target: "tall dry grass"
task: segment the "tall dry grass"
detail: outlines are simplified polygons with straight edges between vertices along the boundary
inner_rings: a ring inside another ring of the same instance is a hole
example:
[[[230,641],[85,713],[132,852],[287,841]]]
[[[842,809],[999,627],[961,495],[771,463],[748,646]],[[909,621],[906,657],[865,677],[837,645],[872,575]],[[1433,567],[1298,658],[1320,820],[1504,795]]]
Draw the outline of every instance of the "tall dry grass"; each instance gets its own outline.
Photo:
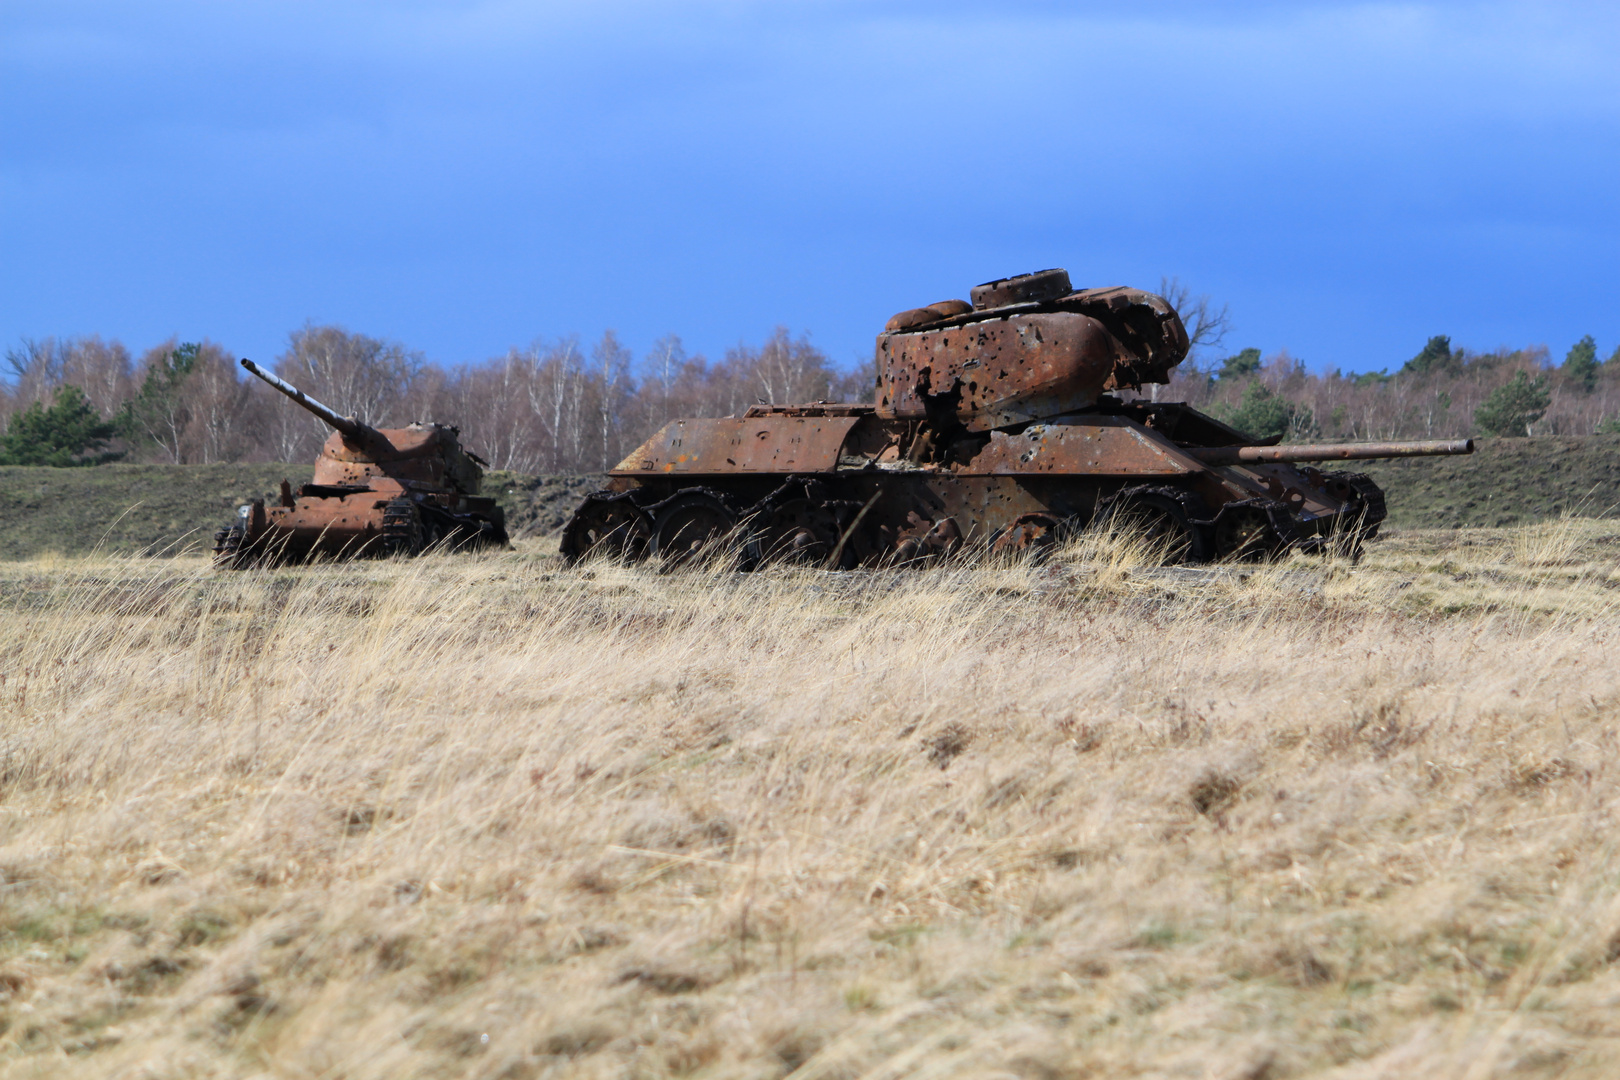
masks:
[[[1125,546],[1088,540],[1048,565],[960,565],[910,572],[563,570],[540,552],[219,575],[197,560],[51,560],[0,568],[0,1077],[522,1077],[1613,1076],[1620,1067],[1620,874],[1613,799],[1620,677],[1614,526],[1569,520],[1562,533],[1413,535],[1375,545],[1366,561],[1162,572]]]

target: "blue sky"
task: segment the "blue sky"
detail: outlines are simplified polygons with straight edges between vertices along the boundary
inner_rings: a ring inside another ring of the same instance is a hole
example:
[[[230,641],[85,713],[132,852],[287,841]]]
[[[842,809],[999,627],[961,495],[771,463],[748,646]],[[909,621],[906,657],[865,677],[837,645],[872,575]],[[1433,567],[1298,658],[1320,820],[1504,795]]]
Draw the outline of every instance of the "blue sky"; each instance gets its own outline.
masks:
[[[849,364],[894,311],[958,295],[984,279],[1058,265],[1080,285],[1155,284],[1170,274],[1232,308],[1230,348],[1287,349],[1314,368],[1374,369],[1404,362],[1435,332],[1474,348],[1545,343],[1557,357],[1589,332],[1605,356],[1620,343],[1620,4],[1385,4],[693,2],[467,3],[274,0],[0,1],[0,339],[98,333],[139,349],[174,334],[269,358],[306,319],[401,341],[446,364],[483,359],[536,339],[615,330],[638,353],[669,331],[711,356],[784,325]]]

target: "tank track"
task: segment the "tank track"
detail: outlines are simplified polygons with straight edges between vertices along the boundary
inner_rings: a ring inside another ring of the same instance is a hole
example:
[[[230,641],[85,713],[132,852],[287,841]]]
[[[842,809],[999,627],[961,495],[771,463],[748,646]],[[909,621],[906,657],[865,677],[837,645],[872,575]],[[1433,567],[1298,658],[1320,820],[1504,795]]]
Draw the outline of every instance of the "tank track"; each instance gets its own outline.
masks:
[[[738,564],[743,570],[784,560],[827,565],[827,569],[905,564],[952,554],[964,545],[960,535],[936,535],[938,525],[920,504],[909,525],[883,526],[879,537],[860,529],[864,503],[840,497],[839,490],[817,477],[795,476],[746,506],[732,493],[705,484],[681,488],[654,501],[636,492],[594,492],[564,527],[561,554],[571,563],[587,555],[583,524],[592,505],[621,503],[641,514],[647,530],[654,532],[659,511],[696,493],[724,504],[735,517]],[[1092,514],[1062,519],[1043,514],[1029,515],[1041,525],[1027,537],[1010,526],[987,539],[992,549],[1019,548],[1028,543],[1046,543],[1103,520],[1130,499],[1145,500],[1184,525],[1190,541],[1176,560],[1197,563],[1227,558],[1267,559],[1294,549],[1310,552],[1336,551],[1355,559],[1388,515],[1384,492],[1367,474],[1336,472],[1330,475],[1350,488],[1344,507],[1330,531],[1319,535],[1301,523],[1286,503],[1263,497],[1226,503],[1214,514],[1199,493],[1174,484],[1130,485],[1098,499]],[[632,562],[647,556],[646,544],[612,554]]]
[[[1144,498],[1165,500],[1179,508],[1186,528],[1187,544],[1185,551],[1176,561],[1195,563],[1209,562],[1215,556],[1213,530],[1213,520],[1203,499],[1196,493],[1179,487],[1164,485],[1135,485],[1122,489],[1099,501],[1092,517],[1093,522],[1105,521],[1120,507],[1131,500]]]
[[[1360,513],[1360,533],[1363,540],[1369,540],[1375,538],[1381,524],[1386,520],[1388,515],[1387,504],[1384,492],[1367,474],[1359,473],[1338,474],[1352,487],[1360,498],[1363,508]]]
[[[421,552],[423,545],[423,531],[420,511],[415,502],[407,498],[397,498],[390,501],[384,509],[382,529],[383,554],[387,556],[413,557]]]
[[[244,526],[238,522],[217,530],[214,535],[213,564],[218,569],[240,569],[244,564],[242,549],[246,534]]]

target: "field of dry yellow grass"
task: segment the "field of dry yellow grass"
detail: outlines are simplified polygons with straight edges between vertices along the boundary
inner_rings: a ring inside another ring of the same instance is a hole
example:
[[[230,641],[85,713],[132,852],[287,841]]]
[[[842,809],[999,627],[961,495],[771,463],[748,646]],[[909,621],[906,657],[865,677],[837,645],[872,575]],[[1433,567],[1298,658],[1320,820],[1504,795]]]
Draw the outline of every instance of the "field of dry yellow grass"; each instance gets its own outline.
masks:
[[[542,1077],[959,1078],[1620,1076],[1620,840],[1615,802],[1620,721],[1620,523],[1568,520],[1517,530],[1406,533],[1375,543],[1359,565],[1311,559],[1195,572],[1147,568],[1128,545],[1088,541],[1044,566],[959,564],[911,571],[564,569],[544,549],[343,567],[215,573],[203,559],[51,559],[0,565],[0,1077],[538,1078]]]

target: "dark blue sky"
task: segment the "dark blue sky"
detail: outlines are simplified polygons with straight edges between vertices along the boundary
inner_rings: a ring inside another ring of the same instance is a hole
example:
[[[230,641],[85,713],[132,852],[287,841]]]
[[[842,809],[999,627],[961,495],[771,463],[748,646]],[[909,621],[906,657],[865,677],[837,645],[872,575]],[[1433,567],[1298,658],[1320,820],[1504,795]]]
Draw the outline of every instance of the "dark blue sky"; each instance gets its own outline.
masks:
[[[1315,368],[1375,369],[1404,362],[1435,332],[1474,348],[1543,343],[1557,356],[1589,332],[1605,356],[1620,343],[1620,12],[1615,4],[1017,4],[774,2],[435,3],[284,0],[3,1],[0,20],[0,339],[98,333],[140,349],[173,334],[268,358],[307,319],[401,341],[446,364],[482,359],[531,340],[615,328],[638,353],[669,331],[710,356],[785,324],[848,364],[894,311],[957,295],[986,278],[1057,265],[1082,285],[1154,285],[1170,274],[1232,307],[1231,347],[1286,348]]]

